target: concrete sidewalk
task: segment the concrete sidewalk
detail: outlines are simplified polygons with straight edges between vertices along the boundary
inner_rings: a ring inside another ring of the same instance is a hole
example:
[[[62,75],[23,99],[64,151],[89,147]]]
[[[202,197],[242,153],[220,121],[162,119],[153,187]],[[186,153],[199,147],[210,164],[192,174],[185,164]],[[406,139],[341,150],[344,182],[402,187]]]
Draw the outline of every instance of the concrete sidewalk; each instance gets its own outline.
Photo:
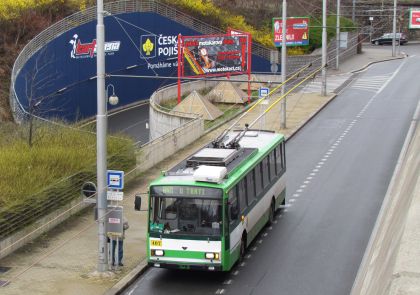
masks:
[[[0,287],[0,294],[22,294],[30,292],[30,294],[102,294],[106,292],[110,294],[116,293],[141,271],[145,267],[146,245],[145,241],[147,213],[133,211],[134,193],[146,192],[148,183],[159,175],[161,171],[167,169],[212,139],[226,128],[226,124],[204,136],[194,144],[180,151],[175,155],[164,161],[137,179],[131,182],[125,190],[125,199],[123,203],[130,225],[124,245],[124,266],[119,270],[99,276],[95,271],[97,262],[97,225],[94,220],[91,209],[72,218],[41,238],[13,254],[0,261],[0,266],[4,268],[5,272],[0,272],[0,281],[11,281],[6,287]],[[274,130],[290,137],[336,96],[332,92],[325,98],[316,93],[304,93],[300,92],[287,97],[288,110],[287,115],[287,130],[280,129],[280,103],[275,107],[257,127]],[[329,76],[355,71],[364,68],[370,63],[391,59],[391,52],[385,49],[368,47],[360,54],[342,63],[339,71],[333,70],[328,71]],[[247,117],[247,124],[261,113],[261,108],[257,107],[254,112]],[[242,119],[241,124],[246,123]]]

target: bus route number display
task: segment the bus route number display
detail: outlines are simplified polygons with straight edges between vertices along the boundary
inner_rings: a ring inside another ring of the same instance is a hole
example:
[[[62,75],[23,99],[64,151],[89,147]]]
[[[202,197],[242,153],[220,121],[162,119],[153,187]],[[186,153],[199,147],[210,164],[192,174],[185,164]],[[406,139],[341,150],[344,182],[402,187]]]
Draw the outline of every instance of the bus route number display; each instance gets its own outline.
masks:
[[[216,198],[214,197],[220,198],[222,195],[220,189],[204,187],[192,186],[152,186],[151,189],[151,196],[164,196],[169,197],[173,196],[192,197],[209,197]]]

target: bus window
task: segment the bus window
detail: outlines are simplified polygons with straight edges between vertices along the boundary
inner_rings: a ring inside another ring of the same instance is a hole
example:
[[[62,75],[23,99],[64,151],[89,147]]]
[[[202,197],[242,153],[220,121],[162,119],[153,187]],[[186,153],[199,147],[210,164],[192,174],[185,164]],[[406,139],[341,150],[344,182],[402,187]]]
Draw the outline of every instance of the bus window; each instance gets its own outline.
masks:
[[[278,145],[275,150],[276,164],[276,171],[277,175],[280,175],[282,170],[282,158],[281,149],[281,145]]]
[[[238,192],[239,205],[241,210],[239,211],[244,212],[247,207],[246,187],[246,185],[245,178],[244,178],[237,184],[238,189],[237,194]]]
[[[256,190],[256,194],[257,196],[261,193],[263,189],[262,184],[261,165],[261,164],[259,164],[254,168],[255,184]]]
[[[263,184],[264,188],[268,186],[270,182],[269,181],[269,163],[268,156],[267,156],[263,159],[262,164],[263,180]]]
[[[270,164],[270,181],[271,181],[275,178],[276,174],[275,167],[275,151],[273,150],[270,154],[269,160]]]
[[[248,173],[246,177],[247,196],[248,205],[252,203],[256,198],[255,187],[254,179],[254,175],[255,171],[253,170]]]
[[[229,216],[229,221],[232,222],[236,221],[238,219],[239,213],[239,205],[236,192],[236,187],[233,187],[229,193],[229,200],[228,202],[229,208],[228,212]]]
[[[282,155],[282,170],[285,171],[286,167],[286,161],[285,146],[284,141],[281,145]]]

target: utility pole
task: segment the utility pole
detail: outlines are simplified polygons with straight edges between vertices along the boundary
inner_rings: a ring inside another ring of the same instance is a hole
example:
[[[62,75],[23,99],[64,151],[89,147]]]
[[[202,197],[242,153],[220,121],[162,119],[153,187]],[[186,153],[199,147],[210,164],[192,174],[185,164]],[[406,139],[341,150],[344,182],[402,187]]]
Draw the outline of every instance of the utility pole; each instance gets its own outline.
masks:
[[[396,18],[397,4],[397,0],[394,0],[393,20],[393,30],[392,47],[392,56],[395,57],[396,55]]]
[[[356,0],[353,0],[352,5],[353,3],[352,8],[352,22],[355,23],[355,14]]]
[[[285,87],[284,83],[286,80],[286,71],[287,49],[287,43],[286,45],[287,39],[286,33],[287,29],[287,4],[286,0],[283,0],[282,13],[282,34],[281,61],[281,73],[282,81],[283,85],[281,89],[281,93],[282,97],[283,97],[285,93]],[[282,103],[282,121],[281,126],[284,130],[286,127],[286,98],[284,97]]]
[[[326,87],[327,83],[326,79],[327,51],[327,33],[326,26],[327,28],[326,19],[326,8],[327,10],[326,0],[323,0],[323,13],[322,22],[323,24],[322,33],[322,78],[321,95],[326,97],[327,93]]]
[[[105,54],[104,49],[105,29],[103,20],[104,16],[103,5],[103,0],[97,0],[97,17],[96,36],[97,44],[96,48],[97,70],[97,144],[97,199],[98,221],[98,272],[104,272],[108,270],[107,246],[105,222],[107,205],[106,190],[107,151],[106,143],[107,129],[106,104],[105,91]]]
[[[339,67],[339,62],[340,44],[340,0],[337,0],[337,11],[336,30],[336,41],[337,39],[336,48],[336,68],[338,71]]]

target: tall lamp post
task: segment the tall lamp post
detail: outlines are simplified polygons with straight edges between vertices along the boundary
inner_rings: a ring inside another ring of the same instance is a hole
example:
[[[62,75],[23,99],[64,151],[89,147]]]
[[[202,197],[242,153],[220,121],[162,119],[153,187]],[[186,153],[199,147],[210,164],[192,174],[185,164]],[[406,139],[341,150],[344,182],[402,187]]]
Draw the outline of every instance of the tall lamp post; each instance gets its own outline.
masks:
[[[96,27],[97,53],[96,57],[97,61],[97,114],[96,118],[97,126],[97,198],[98,220],[98,272],[104,272],[108,270],[108,254],[105,223],[106,211],[107,207],[106,190],[107,152],[106,142],[107,130],[106,104],[105,91],[105,56],[104,47],[105,31],[103,19],[104,17],[103,4],[103,0],[97,0],[97,25]]]
[[[322,76],[321,95],[324,96],[328,95],[327,94],[327,90],[326,89],[327,85],[326,76],[327,56],[327,33],[326,26],[327,28],[326,17],[326,10],[327,6],[326,4],[326,0],[323,0],[323,6],[322,27]]]
[[[287,49],[287,43],[286,45],[287,39],[286,33],[287,31],[287,4],[286,0],[283,0],[282,11],[282,34],[281,61],[281,76],[283,85],[281,89],[281,94],[283,98],[282,107],[282,120],[281,127],[285,129],[286,127],[286,99],[284,96],[285,91],[285,87],[284,83],[286,80],[286,71]]]
[[[395,57],[396,55],[396,16],[397,4],[397,0],[394,0],[393,20],[393,30],[392,47],[392,56]]]
[[[339,68],[339,62],[340,44],[340,0],[337,0],[337,9],[336,28],[336,66],[337,71]]]

